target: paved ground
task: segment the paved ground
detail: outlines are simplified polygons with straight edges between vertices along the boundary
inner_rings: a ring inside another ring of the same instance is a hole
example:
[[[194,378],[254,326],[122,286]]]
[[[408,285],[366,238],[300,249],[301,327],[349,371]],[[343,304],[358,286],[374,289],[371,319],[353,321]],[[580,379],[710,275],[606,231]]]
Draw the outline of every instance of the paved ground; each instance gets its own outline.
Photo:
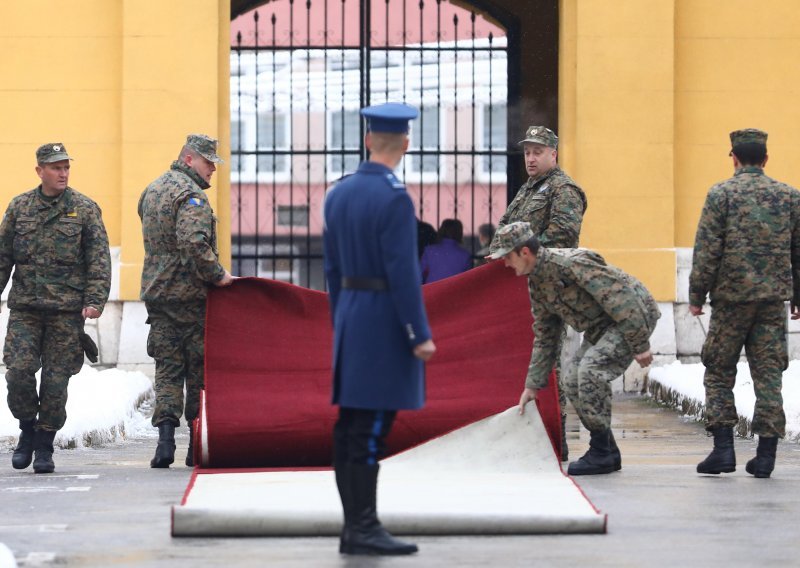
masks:
[[[611,475],[582,478],[579,483],[595,505],[609,516],[608,534],[579,536],[451,537],[416,538],[422,552],[409,558],[340,558],[335,538],[172,539],[169,535],[170,506],[179,502],[189,478],[189,469],[182,466],[156,471],[148,467],[155,439],[142,439],[107,448],[57,451],[57,472],[51,476],[11,470],[9,453],[1,455],[0,490],[0,541],[12,549],[21,566],[177,566],[206,567],[273,566],[306,567],[515,566],[631,566],[798,566],[796,526],[800,513],[800,445],[780,444],[778,467],[771,480],[756,480],[744,472],[743,464],[755,452],[753,440],[736,440],[740,466],[736,473],[722,476],[698,476],[693,469],[712,445],[700,426],[640,398],[626,396],[615,401],[615,433],[623,454],[623,471]],[[586,433],[571,432],[573,454],[583,453],[587,444]],[[185,432],[178,442],[182,456],[188,439]]]

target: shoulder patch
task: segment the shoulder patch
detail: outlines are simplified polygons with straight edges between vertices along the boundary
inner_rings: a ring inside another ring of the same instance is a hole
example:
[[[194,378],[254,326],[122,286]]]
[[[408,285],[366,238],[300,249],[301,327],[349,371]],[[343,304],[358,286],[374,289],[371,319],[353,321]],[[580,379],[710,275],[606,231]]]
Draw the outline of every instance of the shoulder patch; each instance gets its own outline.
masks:
[[[201,199],[197,197],[191,197],[188,201],[189,205],[200,206],[204,205],[204,201]]]

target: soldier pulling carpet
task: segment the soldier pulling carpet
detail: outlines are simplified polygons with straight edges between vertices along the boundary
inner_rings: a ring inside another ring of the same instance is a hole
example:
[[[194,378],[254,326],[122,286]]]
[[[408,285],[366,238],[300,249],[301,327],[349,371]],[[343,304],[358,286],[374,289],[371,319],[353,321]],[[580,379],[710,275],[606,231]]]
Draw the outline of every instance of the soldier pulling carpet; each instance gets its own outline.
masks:
[[[600,255],[587,249],[549,249],[542,246],[527,222],[514,222],[503,227],[495,234],[493,259],[503,258],[505,265],[514,269],[517,275],[528,277],[533,316],[534,343],[531,364],[519,404],[520,413],[524,413],[524,405],[534,399],[538,389],[544,388],[559,352],[561,330],[566,323],[585,335],[568,374],[563,379],[566,393],[581,421],[590,433],[590,448],[585,455],[568,466],[569,475],[605,474],[621,469],[621,456],[611,429],[611,381],[621,375],[635,359],[643,368],[652,362],[649,340],[660,314],[657,304],[645,287],[638,280],[615,267],[608,265]]]

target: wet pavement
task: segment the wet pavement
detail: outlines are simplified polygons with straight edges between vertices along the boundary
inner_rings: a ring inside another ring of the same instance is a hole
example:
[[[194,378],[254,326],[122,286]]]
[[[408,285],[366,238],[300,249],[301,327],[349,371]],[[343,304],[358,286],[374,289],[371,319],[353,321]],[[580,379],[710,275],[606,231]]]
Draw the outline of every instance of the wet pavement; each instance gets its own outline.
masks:
[[[416,539],[422,552],[410,558],[346,558],[338,555],[336,538],[170,538],[170,506],[179,503],[191,473],[182,463],[188,439],[184,428],[178,439],[180,465],[166,470],[150,470],[149,463],[155,444],[155,438],[133,440],[105,448],[56,451],[56,474],[40,476],[10,468],[10,451],[1,455],[0,484],[0,541],[12,549],[20,566],[193,566],[388,567],[403,566],[632,566],[794,566],[799,564],[795,525],[800,519],[800,446],[789,443],[779,445],[777,466],[772,478],[760,481],[744,473],[744,463],[755,453],[755,441],[736,439],[738,466],[736,473],[719,476],[696,475],[695,466],[712,447],[701,425],[638,396],[623,395],[614,402],[614,431],[623,456],[623,471],[608,475],[578,478],[579,484],[598,509],[609,515],[606,535],[423,537]],[[577,431],[577,418],[569,417],[571,454],[576,458],[587,448],[589,433]]]

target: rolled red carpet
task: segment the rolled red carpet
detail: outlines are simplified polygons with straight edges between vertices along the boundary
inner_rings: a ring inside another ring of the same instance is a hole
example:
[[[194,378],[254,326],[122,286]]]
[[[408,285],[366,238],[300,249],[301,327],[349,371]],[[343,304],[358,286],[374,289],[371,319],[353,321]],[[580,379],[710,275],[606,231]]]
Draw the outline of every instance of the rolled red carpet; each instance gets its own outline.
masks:
[[[332,430],[337,410],[331,403],[331,323],[326,294],[280,282],[246,277],[227,288],[213,289],[209,295],[206,334],[204,442],[196,445],[196,463],[206,468],[241,468],[329,466],[332,454]],[[519,401],[530,357],[532,324],[526,281],[496,261],[454,277],[423,286],[423,295],[438,351],[426,368],[427,404],[421,411],[401,411],[388,441],[390,455],[512,407]],[[556,452],[560,454],[559,413],[553,373],[550,387],[539,392],[537,405]]]

